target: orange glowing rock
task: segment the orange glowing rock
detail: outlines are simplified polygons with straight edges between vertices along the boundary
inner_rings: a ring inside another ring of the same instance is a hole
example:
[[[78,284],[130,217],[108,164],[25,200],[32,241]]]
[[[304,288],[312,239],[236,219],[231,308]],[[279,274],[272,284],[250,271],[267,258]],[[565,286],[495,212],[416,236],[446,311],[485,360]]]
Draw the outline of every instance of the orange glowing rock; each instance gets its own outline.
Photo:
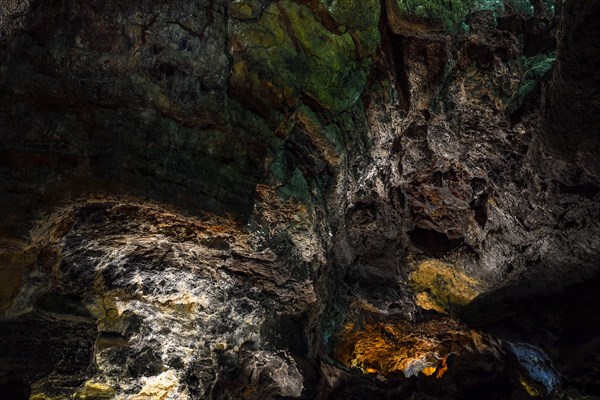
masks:
[[[399,373],[407,377],[417,375],[421,371],[424,375],[440,378],[448,371],[447,358],[449,354],[464,351],[480,351],[487,347],[484,337],[476,332],[470,330],[455,320],[447,317],[418,323],[413,323],[406,321],[377,322],[372,320],[360,323],[348,323],[336,334],[338,341],[333,353],[334,358],[348,367],[360,369],[363,373],[397,377]]]
[[[441,378],[448,369],[447,360],[447,356],[444,356],[444,357],[440,363],[440,364],[437,369],[437,372],[435,376],[437,378]]]

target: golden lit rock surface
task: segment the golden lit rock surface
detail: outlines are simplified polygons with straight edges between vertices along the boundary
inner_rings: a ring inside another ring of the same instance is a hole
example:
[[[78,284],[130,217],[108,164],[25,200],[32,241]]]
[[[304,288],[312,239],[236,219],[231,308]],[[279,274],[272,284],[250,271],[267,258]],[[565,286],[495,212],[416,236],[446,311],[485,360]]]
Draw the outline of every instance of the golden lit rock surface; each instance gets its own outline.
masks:
[[[454,306],[463,306],[469,304],[477,295],[481,293],[481,284],[474,279],[468,276],[454,267],[441,261],[432,259],[421,262],[414,271],[410,273],[409,279],[420,292],[416,295],[417,304],[421,307],[427,310],[434,310],[440,312],[446,312]]]
[[[70,348],[50,346],[49,358],[64,351],[68,354],[58,372],[32,385],[36,395],[57,398],[73,395],[77,399],[129,398],[139,400],[202,398],[215,384],[214,368],[224,358],[233,359],[237,369],[229,373],[226,382],[238,381],[232,390],[245,391],[250,382],[241,377],[243,372],[253,378],[272,383],[255,392],[256,399],[272,392],[299,395],[304,385],[295,360],[273,346],[262,335],[278,336],[278,313],[285,309],[290,316],[300,315],[317,300],[307,267],[322,260],[321,250],[304,230],[311,227],[309,210],[291,198],[284,200],[274,195],[275,191],[264,188],[261,192],[262,202],[273,201],[272,207],[258,209],[255,222],[270,227],[264,234],[272,234],[283,227],[292,227],[287,251],[302,247],[302,256],[296,256],[296,269],[281,261],[282,252],[264,245],[266,238],[251,233],[248,227],[224,217],[207,214],[200,218],[192,218],[157,204],[101,198],[88,199],[55,212],[36,232],[39,263],[50,267],[25,269],[21,289],[5,312],[9,315],[22,313],[21,305],[34,306],[39,321],[26,319],[14,322],[16,333],[27,327],[37,335],[52,335],[58,340],[66,331],[71,334]],[[0,361],[7,366],[23,354],[0,355]],[[199,374],[192,385],[181,387],[180,381],[190,374]],[[245,352],[246,346],[261,351],[259,359]],[[61,379],[75,386],[77,390],[60,386]],[[72,369],[80,374],[73,379]],[[32,349],[34,359],[40,355]]]
[[[520,382],[522,386],[530,397],[541,397],[544,393],[538,389],[535,385],[530,382],[525,378],[521,376],[520,378]]]
[[[115,398],[115,393],[113,389],[109,386],[102,383],[89,381],[84,384],[84,385],[80,390],[75,393],[74,398],[76,400],[107,400]]]
[[[407,377],[422,373],[427,376],[441,377],[448,370],[447,357],[451,354],[459,354],[463,352],[478,352],[491,348],[482,335],[469,329],[455,320],[448,318],[444,318],[417,323],[402,321],[387,321],[355,323],[347,323],[338,334],[339,340],[333,352],[335,358],[349,368],[359,368],[363,373],[372,374],[378,374],[389,377],[401,375]]]
[[[164,400],[173,396],[178,385],[178,379],[173,371],[167,371],[155,377],[144,379],[144,385],[139,394],[133,396],[130,400]]]

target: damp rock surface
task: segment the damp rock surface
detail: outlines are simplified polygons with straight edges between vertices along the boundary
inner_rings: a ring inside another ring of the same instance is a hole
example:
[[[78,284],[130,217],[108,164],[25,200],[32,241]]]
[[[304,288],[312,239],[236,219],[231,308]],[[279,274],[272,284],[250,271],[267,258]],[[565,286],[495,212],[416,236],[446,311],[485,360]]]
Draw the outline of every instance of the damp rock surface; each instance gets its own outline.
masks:
[[[0,397],[14,399],[388,399],[576,399],[600,397],[599,295],[597,290],[600,259],[600,175],[598,168],[598,21],[600,2],[537,0],[402,0],[314,0],[84,1],[0,0],[0,350]]]

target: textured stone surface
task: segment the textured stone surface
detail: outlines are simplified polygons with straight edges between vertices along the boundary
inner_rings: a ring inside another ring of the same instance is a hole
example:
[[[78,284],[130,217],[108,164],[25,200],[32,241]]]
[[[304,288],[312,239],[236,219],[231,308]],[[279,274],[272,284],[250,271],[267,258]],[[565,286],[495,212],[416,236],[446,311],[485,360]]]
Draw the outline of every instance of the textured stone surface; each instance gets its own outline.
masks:
[[[195,1],[0,1],[0,349],[0,393],[15,398],[139,399],[398,398],[431,399],[520,399],[543,396],[566,399],[598,395],[598,284],[600,221],[598,159],[597,1],[381,1],[205,0]]]
[[[254,390],[258,379],[270,385],[252,398],[276,395],[300,395],[304,382],[295,361],[287,354],[289,346],[306,355],[305,334],[298,332],[297,344],[290,346],[286,343],[284,319],[304,319],[309,306],[316,301],[309,263],[298,260],[296,268],[285,262],[271,249],[261,249],[262,244],[239,228],[234,221],[225,219],[193,220],[147,205],[96,200],[72,207],[50,217],[52,236],[57,225],[70,224],[70,233],[41,248],[37,267],[25,276],[26,282],[6,313],[14,317],[3,325],[2,337],[7,348],[15,349],[17,353],[3,356],[3,365],[18,365],[30,380],[37,381],[32,392],[53,396],[68,396],[84,382],[88,391],[104,387],[113,392],[134,398],[160,398],[209,397],[223,385],[233,394]],[[65,355],[62,360],[50,354],[47,362],[40,364],[34,349],[44,343]],[[33,304],[34,313],[20,308],[20,304]],[[33,350],[29,356],[18,353],[27,346]],[[20,334],[31,331],[39,331],[26,339]],[[54,372],[48,380],[37,380],[50,371]],[[44,319],[56,320],[45,328]],[[41,260],[42,254],[52,254],[48,260]],[[69,340],[62,343],[59,338],[62,333]],[[248,380],[242,379],[238,374],[248,374]],[[46,270],[39,277],[35,269]],[[73,374],[75,370],[80,376],[77,381]],[[223,362],[225,369],[215,368]]]

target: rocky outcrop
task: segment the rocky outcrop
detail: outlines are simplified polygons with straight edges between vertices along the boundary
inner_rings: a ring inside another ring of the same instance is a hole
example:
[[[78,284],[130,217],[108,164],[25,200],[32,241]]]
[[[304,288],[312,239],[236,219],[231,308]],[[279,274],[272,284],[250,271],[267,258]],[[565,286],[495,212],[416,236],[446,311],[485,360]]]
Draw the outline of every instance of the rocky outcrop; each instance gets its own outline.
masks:
[[[387,398],[578,398],[597,394],[597,282],[600,228],[596,145],[596,2],[508,1],[309,1],[211,0],[192,2],[36,1],[7,3],[0,12],[0,314],[0,390],[14,398],[146,399]]]
[[[103,393],[115,393],[132,398],[210,397],[226,388],[231,396],[241,396],[242,392],[257,392],[245,398],[263,398],[270,395],[299,396],[303,388],[303,380],[296,362],[287,353],[289,347],[306,354],[305,338],[300,331],[295,343],[286,343],[281,333],[306,319],[306,310],[316,300],[307,264],[299,262],[297,268],[283,263],[272,249],[263,249],[233,221],[221,219],[193,220],[146,205],[95,200],[64,210],[48,219],[50,225],[41,228],[50,240],[39,251],[38,259],[5,314],[11,319],[3,325],[3,347],[15,349],[30,346],[32,352],[11,354],[9,359],[34,386],[34,392],[54,397],[97,398],[88,393],[90,388],[106,388]],[[39,346],[47,341],[51,351],[44,363],[38,363]],[[62,228],[70,232],[60,238]],[[261,389],[257,380],[269,385]]]

